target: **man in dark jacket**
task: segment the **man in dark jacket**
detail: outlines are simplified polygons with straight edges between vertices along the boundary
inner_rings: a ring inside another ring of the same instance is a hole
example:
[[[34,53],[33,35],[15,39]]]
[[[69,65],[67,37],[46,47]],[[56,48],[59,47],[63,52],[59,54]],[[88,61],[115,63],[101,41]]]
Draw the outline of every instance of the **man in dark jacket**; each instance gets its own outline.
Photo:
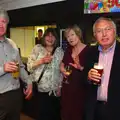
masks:
[[[93,28],[94,35],[96,39],[99,44],[98,46],[92,47],[89,54],[90,54],[89,60],[86,64],[87,67],[89,72],[88,73],[88,90],[85,116],[85,120],[119,120],[120,118],[120,92],[119,94],[120,88],[120,44],[117,40],[116,42],[116,26],[114,22],[110,19],[101,17],[103,18],[100,18],[94,23]],[[101,77],[97,70],[93,68],[94,63],[98,63],[104,67],[103,73]],[[101,84],[97,86],[97,82],[98,84],[101,79]]]

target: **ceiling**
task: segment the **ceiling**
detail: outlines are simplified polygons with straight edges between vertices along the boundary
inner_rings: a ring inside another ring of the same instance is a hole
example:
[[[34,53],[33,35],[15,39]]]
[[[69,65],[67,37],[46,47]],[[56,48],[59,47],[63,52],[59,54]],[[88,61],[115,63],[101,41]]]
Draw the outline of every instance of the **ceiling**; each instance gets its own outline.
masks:
[[[0,8],[3,8],[7,10],[12,10],[22,8],[33,6],[45,4],[50,3],[63,1],[65,0],[0,0]]]

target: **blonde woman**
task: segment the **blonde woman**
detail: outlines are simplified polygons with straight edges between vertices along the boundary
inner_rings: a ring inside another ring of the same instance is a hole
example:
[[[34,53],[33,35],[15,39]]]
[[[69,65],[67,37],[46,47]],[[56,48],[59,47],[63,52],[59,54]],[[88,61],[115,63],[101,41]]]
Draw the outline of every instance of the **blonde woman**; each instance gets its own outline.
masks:
[[[65,30],[65,37],[66,37],[68,42],[70,46],[68,48],[65,52],[61,65],[61,72],[63,73],[64,77],[63,81],[62,90],[61,96],[62,96],[61,100],[61,104],[62,108],[61,111],[62,119],[65,120],[83,120],[83,112],[84,102],[85,94],[84,77],[84,71],[83,73],[84,67],[84,58],[88,49],[85,44],[82,43],[82,33],[80,28],[76,25],[69,27]],[[66,71],[66,66],[69,66],[71,70],[71,74],[69,76],[68,73]],[[67,79],[67,83],[66,81]]]

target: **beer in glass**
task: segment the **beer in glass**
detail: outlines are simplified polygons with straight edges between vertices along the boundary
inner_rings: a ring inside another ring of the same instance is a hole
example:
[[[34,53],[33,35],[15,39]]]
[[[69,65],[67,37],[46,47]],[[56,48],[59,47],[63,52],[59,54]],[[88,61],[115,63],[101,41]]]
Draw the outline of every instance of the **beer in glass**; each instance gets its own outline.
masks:
[[[16,62],[16,66],[18,67],[18,71],[14,72],[12,72],[12,76],[15,80],[16,79],[19,77],[19,64],[20,63]]]
[[[98,63],[95,63],[94,65],[94,69],[97,70],[100,75],[101,78],[103,74],[103,66]],[[95,82],[94,80],[94,84],[99,85],[101,84],[101,80],[100,78],[99,82]]]

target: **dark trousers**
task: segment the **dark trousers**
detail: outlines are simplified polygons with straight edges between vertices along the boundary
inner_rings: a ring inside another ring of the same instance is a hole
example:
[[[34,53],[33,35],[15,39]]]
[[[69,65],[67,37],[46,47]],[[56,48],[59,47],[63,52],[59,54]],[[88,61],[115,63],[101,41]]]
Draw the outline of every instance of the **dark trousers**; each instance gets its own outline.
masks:
[[[54,95],[49,96],[48,93],[45,93],[39,92],[37,96],[37,101],[38,105],[36,109],[38,113],[37,114],[37,120],[60,120],[60,98],[53,96]]]
[[[107,116],[106,104],[108,103],[99,101],[96,103],[95,115],[94,120],[108,120],[106,114]]]
[[[2,94],[0,94],[0,120],[20,120],[20,114],[22,103],[22,97],[21,90],[19,89],[15,90],[14,90],[7,92],[6,92]]]

